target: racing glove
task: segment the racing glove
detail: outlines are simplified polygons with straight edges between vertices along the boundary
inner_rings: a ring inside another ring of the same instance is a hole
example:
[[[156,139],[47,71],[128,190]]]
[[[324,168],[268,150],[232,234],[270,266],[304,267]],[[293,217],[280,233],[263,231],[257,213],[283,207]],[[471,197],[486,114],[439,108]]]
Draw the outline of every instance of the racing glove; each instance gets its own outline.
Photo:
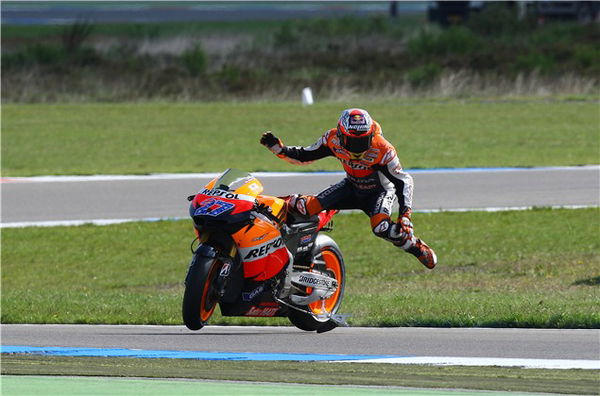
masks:
[[[410,208],[406,208],[402,214],[399,217],[397,221],[397,230],[400,235],[403,239],[407,240],[412,238],[414,234],[413,225],[411,221],[411,217],[412,211]]]
[[[266,147],[272,152],[276,155],[280,154],[283,148],[283,144],[281,140],[274,135],[270,131],[266,131],[268,132],[263,133],[259,142]]]

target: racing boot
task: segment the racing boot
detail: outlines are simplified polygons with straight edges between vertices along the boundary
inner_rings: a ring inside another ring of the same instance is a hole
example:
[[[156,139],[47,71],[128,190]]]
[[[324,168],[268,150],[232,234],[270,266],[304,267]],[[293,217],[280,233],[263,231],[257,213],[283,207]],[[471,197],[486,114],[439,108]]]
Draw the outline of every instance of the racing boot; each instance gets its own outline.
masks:
[[[288,205],[288,209],[290,209],[304,216],[311,216],[318,213],[324,209],[316,197],[311,195],[306,195],[294,194],[287,197],[286,201]]]
[[[437,263],[437,257],[433,249],[431,249],[423,240],[416,238],[416,242],[412,246],[408,247],[405,251],[414,255],[423,265],[429,269],[433,269]]]

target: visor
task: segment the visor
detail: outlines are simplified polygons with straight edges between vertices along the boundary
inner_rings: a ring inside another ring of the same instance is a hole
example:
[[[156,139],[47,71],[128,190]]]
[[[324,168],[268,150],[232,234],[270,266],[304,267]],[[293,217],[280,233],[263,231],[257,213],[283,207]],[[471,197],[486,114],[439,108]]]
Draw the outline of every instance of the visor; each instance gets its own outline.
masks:
[[[364,136],[350,136],[344,133],[338,132],[340,142],[343,148],[352,153],[362,153],[366,151],[370,148],[372,139],[372,133]]]

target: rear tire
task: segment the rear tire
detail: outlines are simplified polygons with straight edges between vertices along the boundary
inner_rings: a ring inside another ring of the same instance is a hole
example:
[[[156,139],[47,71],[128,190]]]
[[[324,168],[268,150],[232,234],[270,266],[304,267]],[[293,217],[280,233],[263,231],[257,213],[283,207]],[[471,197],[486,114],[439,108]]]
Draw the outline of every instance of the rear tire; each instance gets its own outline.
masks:
[[[199,330],[204,326],[212,315],[218,302],[218,297],[214,288],[214,280],[218,275],[223,264],[214,258],[197,256],[195,255],[192,260],[186,279],[182,307],[182,314],[184,323],[189,330]]]
[[[299,308],[308,310],[317,315],[335,314],[341,304],[343,298],[345,282],[345,268],[342,254],[336,243],[330,238],[321,234],[319,237],[321,243],[315,256],[322,254],[325,265],[314,264],[312,270],[323,272],[335,278],[338,283],[338,289],[332,296],[325,300],[324,309],[322,301],[318,301],[307,306],[303,306]],[[314,331],[326,325],[331,320],[326,318],[320,319],[314,317],[310,314],[295,310],[291,310],[288,317],[292,324],[301,330],[310,331]]]

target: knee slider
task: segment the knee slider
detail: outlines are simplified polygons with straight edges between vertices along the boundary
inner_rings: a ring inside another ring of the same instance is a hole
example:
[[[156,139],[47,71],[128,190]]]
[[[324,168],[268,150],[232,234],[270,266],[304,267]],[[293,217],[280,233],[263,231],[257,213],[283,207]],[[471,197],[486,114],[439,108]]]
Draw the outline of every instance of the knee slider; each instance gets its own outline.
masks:
[[[389,218],[385,218],[372,228],[373,233],[378,237],[386,239],[390,240],[389,239],[389,233],[391,229],[392,225],[392,224]]]
[[[412,245],[411,241],[413,239],[402,233],[399,226],[395,223],[388,219],[384,219],[379,222],[372,230],[375,235],[388,241],[393,243],[395,245],[405,249]]]

